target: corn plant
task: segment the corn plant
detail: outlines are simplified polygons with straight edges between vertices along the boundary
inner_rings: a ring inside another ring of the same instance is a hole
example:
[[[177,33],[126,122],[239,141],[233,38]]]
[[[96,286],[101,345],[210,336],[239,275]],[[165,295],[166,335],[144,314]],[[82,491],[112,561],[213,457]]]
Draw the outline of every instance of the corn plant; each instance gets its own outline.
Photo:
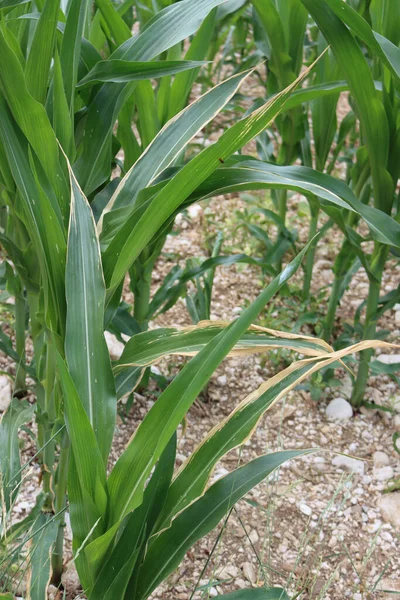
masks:
[[[222,0],[187,0],[168,6],[149,18],[134,37],[122,15],[132,5],[125,1],[116,8],[105,0],[96,1],[96,11],[89,1],[70,0],[64,12],[57,2],[47,0],[35,12],[17,0],[2,0],[0,32],[0,177],[3,207],[1,239],[7,262],[5,273],[8,288],[16,298],[16,341],[2,331],[0,346],[18,365],[20,396],[32,387],[33,402],[14,396],[0,423],[0,456],[3,517],[1,540],[16,542],[10,561],[29,540],[30,598],[43,600],[49,580],[59,586],[63,567],[64,512],[68,510],[72,526],[74,559],[85,594],[92,600],[123,598],[145,599],[176,568],[191,545],[209,532],[241,497],[285,461],[306,451],[286,451],[260,456],[207,488],[216,461],[246,440],[265,411],[305,377],[351,354],[377,345],[370,340],[336,352],[323,340],[251,326],[262,309],[300,267],[306,247],[273,279],[233,324],[204,324],[182,331],[171,329],[133,332],[120,359],[112,365],[104,336],[105,328],[131,327],[132,316],[120,299],[126,274],[150,266],[177,214],[192,202],[225,192],[256,188],[291,189],[317,193],[324,204],[360,214],[381,246],[399,246],[399,224],[378,208],[364,206],[344,183],[305,167],[282,167],[235,154],[262,132],[285,107],[301,78],[224,131],[218,140],[183,164],[174,163],[189,142],[226,104],[249,73],[239,73],[220,83],[166,121],[163,128],[143,142],[148,117],[139,117],[143,147],[137,152],[132,125],[132,104],[145,110],[148,79],[175,75],[200,66],[197,62],[172,59],[169,50],[190,36],[196,37]],[[230,353],[241,355],[279,347],[290,348],[307,357],[276,375],[244,401],[202,442],[179,472],[174,473],[177,428],[221,361]],[[137,384],[144,369],[170,353],[193,356],[145,416],[123,453],[108,472],[118,399]],[[27,465],[20,466],[17,430],[33,418],[36,423],[36,458],[41,466],[42,491],[32,512],[23,522],[6,527]],[[120,162],[118,139],[130,164],[121,180],[113,181],[113,167]],[[146,321],[149,289],[136,293],[137,309]],[[34,358],[30,359],[25,347],[27,324]],[[250,597],[271,597],[266,590],[249,590]]]
[[[322,0],[314,3],[302,0],[331,46],[354,100],[356,114],[361,123],[362,147],[359,151],[359,164],[356,191],[359,198],[368,206],[371,196],[375,207],[385,214],[393,215],[398,222],[398,205],[396,189],[399,176],[398,163],[398,102],[396,91],[399,87],[400,59],[399,38],[392,26],[398,11],[397,7],[388,2],[376,3],[370,13],[374,30],[358,12],[340,0]],[[357,220],[350,216],[346,223],[346,240],[337,261],[335,279],[328,316],[327,333],[331,332],[333,316],[340,296],[341,281],[357,257],[366,271],[369,279],[369,288],[364,325],[363,338],[368,339],[375,337],[380,299],[381,282],[390,247],[375,240],[373,253],[367,256],[361,247],[362,238],[350,228]],[[363,401],[368,375],[371,352],[364,352],[361,357],[352,397],[353,404],[358,407]],[[374,74],[354,36],[360,38],[371,54]],[[382,91],[378,91],[372,75],[380,80]]]

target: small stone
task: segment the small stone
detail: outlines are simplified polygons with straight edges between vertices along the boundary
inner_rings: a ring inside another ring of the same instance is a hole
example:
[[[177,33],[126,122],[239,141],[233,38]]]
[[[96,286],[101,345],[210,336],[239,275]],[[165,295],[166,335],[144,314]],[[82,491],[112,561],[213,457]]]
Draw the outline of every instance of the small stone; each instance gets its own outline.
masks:
[[[242,569],[244,577],[251,583],[256,583],[257,578],[255,569],[254,568],[253,564],[249,562],[246,562],[242,564]]]
[[[328,543],[329,548],[333,549],[337,545],[338,541],[336,536],[332,536]]]
[[[212,597],[216,597],[218,596],[218,592],[216,588],[215,587],[211,587],[209,590],[209,596]]]
[[[399,431],[400,431],[400,415],[396,415],[394,418],[393,422],[396,430]]]
[[[336,455],[332,461],[332,465],[345,468],[356,474],[363,475],[364,473],[365,466],[363,461],[356,459],[343,455]]]
[[[12,390],[11,385],[11,381],[9,377],[5,375],[0,375],[0,411],[4,412],[7,408],[11,400]]]
[[[217,378],[217,383],[221,386],[225,386],[227,383],[227,379],[226,375],[222,375]]]
[[[112,360],[118,360],[120,357],[124,349],[124,344],[117,339],[116,336],[105,330],[104,334],[105,338],[108,348],[110,356]]]
[[[197,203],[195,203],[188,207],[187,212],[191,219],[195,219],[202,213],[202,209],[203,210],[201,205]]]
[[[300,502],[298,506],[300,510],[303,514],[307,516],[311,516],[312,514],[312,510],[306,503],[302,502]]]
[[[396,492],[392,493],[383,495],[378,498],[378,508],[380,509],[383,520],[390,523],[396,529],[400,530],[400,492]]]
[[[392,479],[394,475],[393,468],[390,466],[385,466],[378,468],[374,468],[373,473],[374,478],[378,481],[386,481]]]
[[[390,462],[389,456],[385,453],[380,451],[376,451],[375,453],[374,451],[373,458],[374,466],[378,468],[386,466],[388,466]]]
[[[353,596],[353,600],[363,600],[362,594],[360,593],[355,593]]]
[[[57,587],[53,585],[49,585],[47,589],[48,599],[49,600],[56,600],[57,595],[59,591]]]
[[[400,364],[400,354],[382,354],[377,357],[377,360],[384,364],[388,364],[389,365],[394,364],[399,362]]]
[[[395,592],[399,592],[400,590],[400,581],[398,580],[393,580],[389,578],[383,578],[381,579],[380,579],[376,587],[376,591]]]
[[[250,541],[254,544],[258,542],[259,541],[259,537],[257,531],[253,529],[250,533],[249,536]]]
[[[395,316],[395,321],[398,325],[400,322],[400,312],[398,311],[396,311]]]
[[[330,402],[326,408],[325,412],[328,419],[331,420],[346,420],[350,419],[353,415],[353,410],[351,405],[346,399],[342,398],[336,398]]]

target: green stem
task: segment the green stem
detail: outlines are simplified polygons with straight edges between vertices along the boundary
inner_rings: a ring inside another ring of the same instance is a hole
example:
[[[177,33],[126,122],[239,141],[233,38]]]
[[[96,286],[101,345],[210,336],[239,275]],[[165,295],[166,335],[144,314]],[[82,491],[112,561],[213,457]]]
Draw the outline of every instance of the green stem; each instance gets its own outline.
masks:
[[[69,455],[68,437],[64,430],[62,446],[60,452],[59,462],[57,470],[57,482],[55,490],[55,497],[54,508],[55,514],[59,514],[65,506],[66,500],[66,494],[68,473]],[[59,587],[63,570],[63,557],[64,535],[65,526],[64,513],[60,513],[59,524],[57,536],[54,548],[52,554],[52,584]]]
[[[328,308],[326,317],[324,321],[323,332],[323,339],[327,342],[329,342],[331,338],[337,307],[339,303],[340,299],[340,293],[343,280],[345,276],[335,274],[335,275],[330,295],[328,304]]]
[[[134,316],[139,325],[140,325],[141,329],[146,330],[147,328],[147,316],[149,311],[150,297],[150,292],[151,280],[147,277],[145,272],[143,272],[143,278],[136,282],[135,288],[134,309]]]
[[[15,299],[15,324],[16,346],[16,350],[22,362],[25,360],[25,334],[26,312],[26,302],[23,295],[18,295]],[[18,364],[16,368],[16,375],[15,386],[16,390],[24,390],[26,386],[25,382],[26,374],[24,369],[21,364]]]
[[[374,339],[376,334],[377,320],[377,314],[383,273],[388,252],[388,248],[376,242],[371,262],[371,272],[374,277],[370,279],[363,335],[363,340],[367,340]],[[363,401],[367,384],[369,372],[369,365],[373,350],[365,350],[360,353],[359,366],[356,380],[353,389],[351,400],[352,405],[357,408],[361,406]]]
[[[310,296],[311,285],[317,242],[316,240],[309,248],[304,266],[303,293],[302,291],[303,300],[307,301]],[[317,233],[319,213],[319,206],[313,204],[310,200],[311,216],[308,237],[308,241],[312,240]]]

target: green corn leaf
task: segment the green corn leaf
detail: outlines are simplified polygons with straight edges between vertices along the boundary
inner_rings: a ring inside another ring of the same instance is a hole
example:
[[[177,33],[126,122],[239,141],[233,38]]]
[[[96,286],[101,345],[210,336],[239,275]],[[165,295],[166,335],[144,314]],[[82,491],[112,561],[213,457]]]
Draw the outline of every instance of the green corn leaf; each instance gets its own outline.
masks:
[[[191,88],[199,73],[199,69],[182,73],[176,76],[171,86],[168,104],[168,119],[170,119],[183,109],[187,101]],[[204,60],[207,56],[207,52],[211,42],[215,24],[215,18],[217,9],[213,9],[204,20],[201,26],[191,41],[190,47],[185,56],[185,60]]]
[[[120,45],[131,37],[131,31],[125,22],[116,10],[113,4],[110,0],[96,0],[96,4],[101,13],[107,28],[109,28],[116,44],[116,45]]]
[[[32,163],[29,159],[28,147],[25,139],[17,128],[4,101],[0,95],[0,136],[7,155],[10,168],[21,195],[22,213],[21,217],[26,227],[36,250],[41,268],[45,298],[46,316],[49,327],[54,331],[63,330],[65,315],[65,291],[64,286],[66,243],[61,219],[55,210],[48,195],[38,186],[32,167]]]
[[[36,520],[33,526],[32,531],[33,535],[32,540],[32,549],[30,553],[29,568],[30,566],[29,579],[29,589],[28,593],[31,600],[47,600],[47,589],[50,582],[51,574],[51,557],[52,549],[57,537],[59,522],[48,514],[41,514]]]
[[[4,413],[0,422],[0,465],[2,489],[2,501],[4,504],[7,512],[10,510],[17,495],[21,480],[21,466],[18,439],[18,429],[24,424],[30,421],[33,417],[34,407],[26,401],[20,401],[14,398]]]
[[[164,507],[157,526],[157,530],[161,530],[169,525],[174,516],[196,499],[202,495],[212,472],[217,462],[230,450],[244,443],[252,434],[260,419],[273,404],[285,395],[311,373],[325,366],[326,361],[310,360],[298,361],[273,377],[248,396],[236,407],[234,411],[213,429],[209,433],[177,474],[170,487]]]
[[[42,104],[45,104],[49,79],[49,71],[53,54],[58,17],[59,9],[59,2],[56,0],[46,0],[44,7],[37,25],[27,61],[25,72],[26,86],[33,98]]]
[[[158,459],[172,435],[191,405],[214,371],[255,319],[260,311],[271,298],[288,280],[299,267],[305,252],[305,248],[285,269],[279,276],[274,279],[240,317],[204,347],[185,367],[161,395],[139,426],[134,437],[115,465],[109,477],[110,504],[111,509],[110,520],[111,525],[123,518],[130,511],[141,503],[144,483],[149,472]]]
[[[0,52],[2,59],[2,67],[0,71],[0,85],[5,98],[15,120],[36,153],[57,195],[62,213],[65,219],[68,213],[68,186],[59,161],[59,151],[57,141],[46,112],[44,106],[35,100],[28,91],[20,62],[7,43],[0,28]]]
[[[139,62],[109,59],[104,61],[98,62],[95,66],[78,84],[77,88],[79,89],[95,82],[113,82],[118,83],[145,79],[158,78],[188,70],[197,68],[206,63],[202,62],[185,60],[177,61],[163,61]]]
[[[118,533],[118,540],[113,550],[109,555],[108,559],[102,562],[102,567],[89,596],[89,600],[123,598],[132,575],[139,552],[143,555],[145,550],[146,540],[150,537],[155,523],[163,507],[168,489],[172,478],[175,462],[177,438],[175,433],[165,449],[157,464],[150,481],[144,493],[144,500],[140,507],[133,511],[122,528]],[[97,538],[86,550],[87,557],[96,556],[97,562],[101,561],[108,549],[108,539]],[[133,589],[128,589],[129,597],[135,597]],[[95,567],[92,560],[91,566]]]
[[[103,255],[103,264],[106,283],[111,293],[118,285],[134,261],[156,232],[193,191],[220,166],[221,160],[225,160],[264,130],[282,109],[287,99],[300,81],[299,79],[263,106],[225,131],[215,144],[205,149],[188,163],[175,176],[155,197],[138,220],[134,212],[112,241]],[[124,187],[124,179],[117,190],[117,196]],[[301,77],[307,76],[307,70]]]
[[[116,418],[116,400],[114,383],[108,351],[103,332],[105,291],[98,240],[92,211],[73,174],[70,169],[71,185],[71,203],[66,270],[66,289],[67,311],[65,346],[66,357],[71,375],[97,438],[101,454],[106,464],[111,446]]]
[[[132,82],[127,84],[104,84],[93,100],[89,108],[86,122],[84,139],[81,158],[75,163],[74,170],[78,179],[85,192],[89,194],[102,184],[108,178],[111,168],[111,138],[113,125],[121,108],[132,93],[136,83]],[[134,61],[150,61],[195,32],[209,12],[225,0],[203,0],[200,6],[198,0],[184,0],[178,4],[174,4],[161,11],[152,19],[138,36],[129,39],[112,54],[111,59]],[[100,112],[102,117],[100,124],[98,118]]]
[[[53,125],[56,136],[61,146],[69,159],[73,159],[75,151],[74,144],[74,134],[73,125],[65,92],[59,56],[57,51],[54,57],[53,101]]]
[[[57,367],[63,393],[64,401],[65,420],[72,450],[70,460],[68,482],[69,509],[73,534],[73,547],[75,554],[75,563],[79,572],[82,585],[86,588],[92,586],[94,574],[89,567],[86,556],[83,550],[85,544],[104,532],[107,506],[106,475],[104,463],[96,437],[70,374],[62,357],[57,352]]]
[[[328,0],[328,4],[340,19],[349,26],[352,31],[369,46],[372,51],[383,60],[386,65],[397,78],[400,78],[400,49],[388,39],[373,30],[366,20],[355,10],[348,4],[340,0]],[[392,20],[396,23],[396,17]]]
[[[368,225],[374,238],[382,243],[398,247],[400,243],[400,224],[394,219],[381,210],[364,204],[357,199],[352,191],[345,183],[331,176],[303,166],[286,167],[242,157],[237,162],[237,166],[229,166],[233,161],[220,168],[191,195],[192,201],[211,196],[233,192],[264,188],[297,190],[306,194],[312,193],[320,199],[323,207],[325,202],[356,212],[361,216]]]
[[[139,600],[144,600],[167,575],[171,573],[179,564],[187,551],[196,541],[204,536],[213,529],[235,503],[283,463],[293,458],[303,455],[308,451],[292,451],[288,450],[259,457],[221,479],[209,488],[205,494],[182,512],[172,523],[170,527],[160,534],[150,546],[139,574],[137,596]]]
[[[78,71],[85,21],[88,11],[89,0],[71,0],[68,7],[68,11],[60,53],[61,70],[63,75],[66,98],[70,109],[71,119],[73,118],[74,112],[74,102],[75,90],[78,77]]]
[[[393,184],[386,167],[388,157],[389,139],[388,124],[384,108],[378,97],[370,69],[359,46],[350,32],[342,21],[331,9],[326,0],[301,0],[320,28],[325,37],[330,44],[340,67],[348,82],[350,91],[354,97],[358,113],[362,126],[369,155],[374,189],[374,198],[375,206],[385,212],[389,213],[392,205],[393,197]]]
[[[11,8],[29,2],[29,0],[0,0],[0,9]]]
[[[223,324],[205,321],[197,325],[181,329],[173,328],[160,328],[137,334],[128,341],[120,358],[114,365],[114,370],[118,372],[128,367],[137,366],[147,366],[155,363],[165,356],[175,354],[189,356],[194,356],[203,349],[205,345],[211,341],[225,329],[228,324]],[[331,348],[324,342],[315,338],[286,334],[255,326],[242,335],[231,351],[231,355],[243,355],[267,351],[270,348],[284,347],[311,356],[316,356],[326,353]]]
[[[133,205],[140,191],[151,183],[161,172],[169,166],[185,147],[188,143],[227,103],[237,91],[241,83],[250,72],[246,72],[234,76],[214,87],[209,91],[183,110],[173,119],[167,123],[150,145],[125,176],[104,211],[104,223],[102,231],[102,241],[112,236],[115,232],[125,221],[125,215],[121,222],[118,219],[118,212],[114,220],[114,213],[106,214],[113,209],[129,205]],[[99,227],[103,226],[101,219]]]

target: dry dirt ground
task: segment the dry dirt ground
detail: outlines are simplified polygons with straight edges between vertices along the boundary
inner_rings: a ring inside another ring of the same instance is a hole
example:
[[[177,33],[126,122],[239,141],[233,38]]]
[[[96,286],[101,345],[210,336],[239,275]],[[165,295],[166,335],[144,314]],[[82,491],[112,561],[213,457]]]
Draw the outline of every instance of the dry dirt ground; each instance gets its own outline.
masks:
[[[349,380],[342,370],[337,371],[342,387],[325,389],[319,403],[312,401],[307,390],[295,391],[268,412],[251,439],[239,450],[232,451],[218,465],[213,478],[221,477],[239,464],[263,453],[280,449],[317,447],[318,451],[309,457],[292,461],[246,496],[212,534],[195,545],[176,572],[152,596],[153,600],[185,600],[213,597],[220,593],[263,584],[283,585],[296,597],[305,599],[318,598],[326,600],[387,598],[390,591],[400,593],[399,521],[396,528],[380,510],[377,504],[390,481],[400,474],[399,455],[394,451],[391,439],[400,419],[388,412],[365,411],[346,421],[330,423],[325,414],[326,404],[335,397],[349,395]],[[286,357],[275,353],[255,357],[227,359],[212,378],[205,396],[197,400],[188,415],[186,430],[180,432],[177,467],[183,462],[212,427],[223,418],[248,394],[281,368]],[[246,200],[232,196],[216,198],[179,219],[174,236],[170,236],[154,273],[154,291],[173,264],[167,256],[178,254],[182,262],[188,257],[205,255],[205,238],[219,229],[225,232],[225,250],[253,251],[252,241],[237,227],[246,209]],[[220,267],[216,273],[211,318],[232,320],[265,284],[257,267],[242,266]],[[129,415],[118,423],[112,458],[117,457],[154,401],[154,394],[151,389],[147,395],[135,394],[135,401]],[[332,282],[331,265],[342,239],[338,232],[331,230],[319,244],[315,262],[314,293]],[[342,301],[338,313],[338,331],[352,321],[357,306],[365,295],[367,280],[365,273],[360,270]],[[393,405],[400,392],[387,376],[371,378],[367,395],[378,404]],[[261,315],[261,324],[274,327],[278,321],[290,329],[298,315],[286,310],[283,300],[278,300]],[[151,327],[191,324],[184,303],[181,299],[174,308],[151,323]],[[35,468],[26,482],[15,509],[21,519],[34,503],[37,481]],[[307,218],[300,219],[298,209],[303,201],[297,194],[290,197],[289,223],[298,229],[300,244],[307,239]],[[389,341],[399,341],[399,320],[393,309],[382,318],[379,327],[390,330]],[[81,598],[73,568],[69,562],[66,566],[65,585],[69,599]],[[399,266],[391,263],[385,275],[384,292],[395,289],[399,282]],[[177,370],[184,361],[176,358],[158,366],[166,376]],[[349,454],[358,458],[349,466],[338,464],[336,452]],[[23,456],[34,454],[33,444],[27,437]],[[385,453],[382,466],[372,460],[376,450]],[[313,309],[324,315],[326,299]],[[300,272],[291,285],[302,282]],[[1,368],[10,369],[9,364],[2,359]],[[197,586],[205,586],[203,590],[192,593]],[[314,331],[307,326],[301,330],[308,333]]]

